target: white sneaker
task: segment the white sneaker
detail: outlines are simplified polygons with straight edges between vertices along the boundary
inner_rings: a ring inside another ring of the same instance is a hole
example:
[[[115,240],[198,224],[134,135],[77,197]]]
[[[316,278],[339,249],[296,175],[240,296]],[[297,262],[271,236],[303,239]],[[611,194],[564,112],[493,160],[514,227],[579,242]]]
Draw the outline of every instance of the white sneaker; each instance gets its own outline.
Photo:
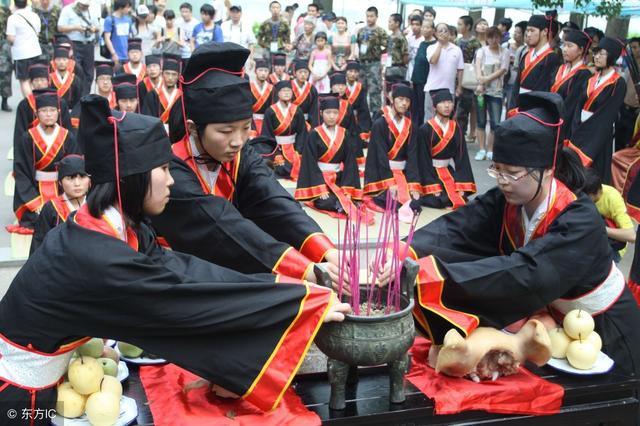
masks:
[[[491,151],[487,152],[486,157],[487,160],[492,161],[493,157],[493,153],[494,152]]]
[[[474,158],[476,161],[480,161],[485,159],[486,153],[486,151],[484,150],[479,150],[476,154]]]

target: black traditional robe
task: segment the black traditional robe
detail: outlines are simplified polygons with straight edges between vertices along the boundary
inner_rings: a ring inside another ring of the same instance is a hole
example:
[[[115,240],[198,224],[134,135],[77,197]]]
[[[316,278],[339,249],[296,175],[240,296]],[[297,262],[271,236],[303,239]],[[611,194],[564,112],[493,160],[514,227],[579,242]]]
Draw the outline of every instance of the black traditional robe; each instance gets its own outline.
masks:
[[[148,75],[142,79],[142,80],[138,82],[137,86],[140,112],[142,111],[143,105],[147,94],[163,86],[163,82],[162,77],[158,77],[159,83],[156,87]]]
[[[327,311],[331,293],[329,289],[284,279],[268,274],[248,276],[179,252],[165,251],[157,245],[153,232],[143,223],[136,229],[128,229],[127,244],[115,236],[113,228],[103,219],[91,218],[85,205],[66,222],[51,231],[41,246],[20,270],[0,304],[0,331],[4,342],[10,341],[31,358],[42,360],[42,354],[55,354],[54,359],[68,360],[50,368],[47,376],[56,382],[32,393],[36,408],[54,408],[57,380],[63,376],[73,350],[92,336],[108,337],[132,343],[239,395],[265,411],[277,405],[284,390],[292,379]],[[0,405],[21,411],[32,406],[30,390],[3,384],[0,376]],[[28,367],[4,353],[3,363],[16,372]]]
[[[451,207],[458,208],[466,203],[466,197],[476,192],[476,187],[464,137],[455,120],[448,120],[448,126],[444,129],[435,117],[419,128],[416,143],[409,146],[406,174],[410,190],[417,192],[421,195],[420,202],[423,206],[438,208]],[[464,197],[458,193],[464,191]],[[434,195],[440,193],[439,197]]]
[[[154,226],[174,249],[190,253],[209,261],[246,273],[261,272],[278,272],[298,278],[304,277],[312,263],[321,261],[327,252],[334,247],[315,222],[303,211],[301,207],[277,181],[272,172],[251,146],[246,145],[232,162],[224,163],[219,171],[213,188],[194,160],[191,142],[186,138],[173,146],[175,156],[171,163],[171,172],[175,182],[171,189],[171,199],[162,215],[152,218]]]
[[[361,82],[355,82],[352,88],[348,85],[345,94],[348,101],[352,108],[360,134],[361,139],[364,141],[368,141],[369,139],[372,123],[370,111],[367,99],[367,94]]]
[[[627,87],[624,79],[614,71],[600,86],[595,86],[600,74],[595,74],[583,84],[574,114],[570,139],[564,143],[574,150],[580,157],[584,166],[593,168],[607,185],[611,180],[611,162],[613,151],[613,143],[614,133],[613,126],[617,118],[619,110],[623,103]]]
[[[291,79],[290,75],[285,72],[283,73],[282,78],[282,79],[277,76],[275,72],[273,72],[269,74],[268,78],[268,82],[274,85],[279,81],[283,80],[286,81],[291,80]]]
[[[321,117],[319,116],[318,103],[318,94],[316,89],[312,84],[307,81],[302,87],[298,86],[297,80],[293,79],[291,82],[293,94],[293,98],[292,103],[298,106],[298,107],[302,112],[306,121],[309,125],[308,129],[317,127],[321,122]]]
[[[335,133],[333,140],[323,125],[313,129],[310,133],[302,154],[301,169],[294,198],[301,201],[313,201],[315,207],[321,210],[344,212],[348,214],[354,206],[351,200],[362,200],[362,194],[356,157],[355,147],[349,143],[347,130],[339,126],[335,126]],[[324,200],[319,197],[329,195],[328,199]]]
[[[65,78],[61,78],[59,74],[55,71],[50,74],[51,88],[56,90],[59,98],[64,99],[67,104],[69,109],[73,109],[82,96],[82,89],[83,83],[82,79],[73,73],[67,72],[65,74]]]
[[[34,232],[30,248],[30,255],[41,245],[46,235],[49,231],[65,221],[73,211],[68,202],[64,194],[48,201],[41,210],[35,225]]]
[[[303,113],[296,105],[290,103],[286,114],[281,111],[278,101],[268,108],[265,114],[261,135],[276,139],[278,146],[273,152],[264,157],[273,162],[275,173],[280,177],[290,178],[296,180],[298,175],[300,164],[300,152],[302,152],[307,136],[307,128]]]
[[[80,124],[80,108],[81,106],[79,102],[70,112],[70,127],[68,128],[74,136],[77,136],[77,132]],[[117,102],[116,98],[115,91],[111,91],[109,97],[108,95],[109,107],[112,109],[117,109]],[[81,150],[84,151],[84,140],[76,140]]]
[[[49,200],[58,196],[58,184],[57,175],[53,175],[56,171],[56,162],[69,154],[82,154],[71,133],[62,127],[57,127],[57,135],[52,144],[48,148],[42,137],[40,127],[36,126],[25,133],[18,148],[14,153],[14,167],[15,187],[13,203],[14,212],[21,226],[28,228],[33,228],[37,219],[39,209]]]
[[[383,110],[383,114],[375,120],[372,129],[366,161],[364,177],[364,195],[373,197],[374,203],[380,207],[385,207],[386,191],[392,187],[396,187],[398,192],[398,198],[401,203],[409,202],[409,190],[405,175],[408,146],[416,143],[417,133],[412,126],[410,117],[404,116],[402,121],[401,128],[397,127],[392,118],[394,114],[392,108],[387,106]]]
[[[353,146],[358,166],[364,169],[365,165],[364,148],[365,143],[362,137],[365,136],[368,141],[368,133],[364,136],[360,131],[360,129],[357,123],[357,118],[351,105],[348,100],[340,99],[339,102],[339,112],[337,124],[338,125],[345,128],[347,132],[348,143]]]
[[[183,109],[182,106],[182,94],[179,88],[174,88],[175,95],[171,98],[163,85],[160,89],[154,90],[147,94],[143,103],[142,113],[148,115],[160,118],[170,136],[171,142],[174,143],[182,139],[185,135]]]
[[[29,129],[39,124],[36,112],[34,95],[30,94],[19,102],[16,113],[13,139],[14,153],[20,143],[25,132]],[[64,99],[60,99],[60,106],[58,124],[67,129],[71,129],[72,125],[70,115],[70,108]]]
[[[536,49],[531,48],[524,54],[520,63],[511,98],[508,108],[509,110],[518,107],[518,100],[520,92],[533,91],[549,91],[554,81],[555,75],[555,71],[562,62],[560,57],[552,47],[548,46],[544,49],[533,60],[533,54]]]
[[[267,82],[264,83],[264,87],[261,89],[255,81],[251,81],[250,84],[253,100],[252,110],[253,114],[252,119],[252,130],[255,135],[260,135],[262,131],[262,126],[266,110],[274,103],[273,92],[273,85]]]
[[[584,63],[569,72],[565,72],[570,64],[562,64],[555,73],[555,79],[550,89],[551,92],[559,94],[563,99],[563,112],[562,116],[563,122],[563,138],[570,138],[572,123],[583,86],[588,79],[593,75],[590,70]]]
[[[573,302],[567,299],[581,298],[588,293],[594,294],[603,288],[600,284],[606,281],[608,288],[614,288],[612,305],[602,313],[593,313],[597,330],[603,341],[602,351],[614,359],[618,367],[629,373],[640,374],[640,312],[624,282],[624,278],[614,265],[604,225],[593,202],[584,193],[577,197],[557,180],[557,188],[548,211],[548,220],[542,219],[528,243],[523,243],[522,206],[509,205],[497,187],[478,197],[465,206],[437,219],[416,232],[411,243],[411,256],[418,259],[421,267],[417,287],[417,307],[414,312],[418,329],[429,335],[439,344],[448,330],[455,328],[466,335],[479,325],[502,328],[549,306],[550,314],[557,315],[559,309],[568,310]]]

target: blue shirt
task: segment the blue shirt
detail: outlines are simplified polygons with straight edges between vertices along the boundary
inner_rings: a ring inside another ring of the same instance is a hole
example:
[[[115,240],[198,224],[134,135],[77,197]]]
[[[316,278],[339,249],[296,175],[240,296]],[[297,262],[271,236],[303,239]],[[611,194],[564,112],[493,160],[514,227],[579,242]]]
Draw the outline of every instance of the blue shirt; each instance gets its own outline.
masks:
[[[126,60],[128,57],[128,39],[131,33],[133,24],[132,19],[128,16],[119,17],[111,15],[106,18],[104,24],[104,33],[111,33],[111,41],[114,49],[120,60]]]
[[[204,24],[200,22],[194,29],[192,33],[192,38],[194,39],[195,47],[197,47],[205,43],[212,42],[224,42],[224,40],[221,28],[217,25],[210,29],[205,29]]]

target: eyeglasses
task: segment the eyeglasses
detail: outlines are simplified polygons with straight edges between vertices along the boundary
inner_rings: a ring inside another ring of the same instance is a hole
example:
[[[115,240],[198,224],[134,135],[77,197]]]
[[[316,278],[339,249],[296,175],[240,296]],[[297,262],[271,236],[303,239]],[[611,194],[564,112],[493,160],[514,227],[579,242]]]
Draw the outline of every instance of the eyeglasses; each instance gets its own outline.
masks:
[[[490,167],[486,169],[489,176],[495,179],[502,178],[502,179],[512,183],[516,182],[529,175],[529,171],[528,171],[524,174],[519,176],[515,176],[513,175],[500,172],[494,167]]]

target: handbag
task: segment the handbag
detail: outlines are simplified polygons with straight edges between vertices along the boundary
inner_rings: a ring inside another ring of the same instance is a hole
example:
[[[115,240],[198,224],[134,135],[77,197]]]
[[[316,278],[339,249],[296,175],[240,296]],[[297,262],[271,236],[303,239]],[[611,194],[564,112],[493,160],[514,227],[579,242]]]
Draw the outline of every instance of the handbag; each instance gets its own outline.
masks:
[[[179,45],[174,41],[169,40],[163,42],[157,47],[152,48],[152,54],[157,55],[167,54],[171,54],[180,55],[181,53],[181,49]]]
[[[463,73],[461,86],[465,89],[475,90],[479,83],[476,76],[475,66],[474,63],[465,63]]]

